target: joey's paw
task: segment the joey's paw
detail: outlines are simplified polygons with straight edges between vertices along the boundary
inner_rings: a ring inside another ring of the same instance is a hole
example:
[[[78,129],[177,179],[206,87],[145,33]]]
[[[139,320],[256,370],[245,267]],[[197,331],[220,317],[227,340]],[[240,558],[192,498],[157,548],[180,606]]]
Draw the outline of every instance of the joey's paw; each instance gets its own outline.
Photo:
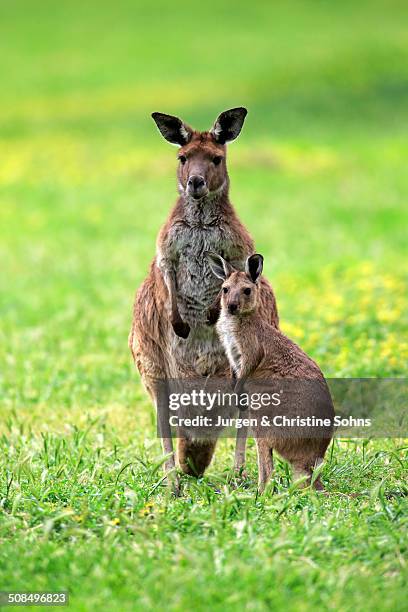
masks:
[[[238,395],[243,394],[245,391],[246,393],[245,386],[245,381],[238,379],[235,383],[234,388],[234,392]]]
[[[242,482],[247,480],[249,478],[248,473],[245,469],[243,465],[239,467],[234,467],[234,471],[235,479]]]
[[[250,484],[250,480],[247,472],[242,465],[241,467],[234,467],[230,474],[228,475],[227,480],[228,484],[233,488],[242,488],[242,487],[246,488]]]
[[[181,495],[181,483],[180,478],[177,474],[173,479],[171,479],[169,483],[171,492],[174,497],[180,497]]]
[[[181,495],[181,481],[180,476],[174,469],[165,476],[164,482],[167,486],[169,491],[173,496],[178,497]]]
[[[174,331],[176,335],[184,339],[185,339],[189,336],[190,330],[190,326],[186,323],[182,321],[178,321],[172,324],[173,328]]]

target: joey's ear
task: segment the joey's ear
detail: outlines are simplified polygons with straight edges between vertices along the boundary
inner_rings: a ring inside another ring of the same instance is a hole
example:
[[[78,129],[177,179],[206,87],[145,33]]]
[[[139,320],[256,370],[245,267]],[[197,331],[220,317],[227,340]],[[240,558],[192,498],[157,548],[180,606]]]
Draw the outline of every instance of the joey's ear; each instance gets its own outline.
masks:
[[[241,131],[247,112],[246,108],[238,107],[226,111],[220,114],[216,120],[210,132],[219,144],[224,144],[237,138]]]
[[[191,139],[193,132],[193,130],[180,119],[174,116],[156,112],[152,113],[152,117],[163,137],[171,143],[182,146],[188,143]]]
[[[206,257],[213,274],[223,281],[230,276],[234,270],[233,266],[230,264],[219,255],[215,253],[207,250],[204,254]]]
[[[262,255],[258,254],[254,254],[247,258],[245,266],[245,271],[255,284],[262,273],[263,267],[263,261],[264,259]]]

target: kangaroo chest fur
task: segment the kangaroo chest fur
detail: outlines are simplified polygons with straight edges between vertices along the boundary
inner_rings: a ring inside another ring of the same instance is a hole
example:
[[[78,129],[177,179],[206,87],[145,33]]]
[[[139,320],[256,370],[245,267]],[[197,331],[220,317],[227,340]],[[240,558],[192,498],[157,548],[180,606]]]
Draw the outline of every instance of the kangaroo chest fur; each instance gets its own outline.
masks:
[[[217,249],[223,251],[228,258],[233,246],[228,240],[227,233],[224,228],[216,227],[194,227],[190,228],[179,226],[175,226],[170,247],[176,257],[174,262],[177,292],[177,300],[181,316],[190,326],[195,327],[205,324],[207,316],[207,310],[216,297],[221,285],[211,272],[205,257],[205,251]]]
[[[246,254],[237,252],[235,235],[228,224],[205,212],[196,217],[178,220],[171,228],[165,243],[158,252],[158,263],[165,261],[167,266],[171,267],[175,278],[177,294],[177,303],[181,317],[191,327],[188,339],[181,339],[171,330],[170,368],[172,376],[195,375],[205,376],[223,373],[228,370],[228,363],[214,326],[208,326],[207,321],[208,309],[215,299],[221,287],[221,281],[217,281],[210,269],[205,256],[205,251],[215,251],[222,254],[226,259],[239,261],[239,266],[243,265]]]
[[[236,334],[236,321],[230,317],[227,317],[223,311],[222,311],[219,319],[217,323],[217,330],[220,336],[222,344],[227,355],[229,363],[233,369],[236,376],[238,377],[241,369],[241,349]]]

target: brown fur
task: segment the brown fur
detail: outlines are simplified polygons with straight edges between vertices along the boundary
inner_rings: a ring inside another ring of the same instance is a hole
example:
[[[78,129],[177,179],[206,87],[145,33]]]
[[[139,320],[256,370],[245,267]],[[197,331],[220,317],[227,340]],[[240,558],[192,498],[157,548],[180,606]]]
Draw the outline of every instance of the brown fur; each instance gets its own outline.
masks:
[[[218,294],[222,283],[214,283],[208,266],[203,270],[204,251],[216,247],[238,268],[243,268],[246,257],[254,252],[253,240],[238,218],[229,200],[229,181],[226,164],[226,146],[218,142],[211,132],[196,133],[176,118],[160,115],[176,124],[176,132],[179,124],[189,140],[179,149],[179,157],[186,156],[184,163],[180,161],[177,172],[180,195],[157,239],[157,252],[147,277],[136,294],[129,345],[143,382],[158,410],[166,410],[166,406],[160,406],[159,388],[161,381],[171,378],[195,378],[208,375],[225,376],[229,371],[229,365],[215,331],[210,325],[216,321],[219,310]],[[210,462],[215,445],[213,441],[189,441],[182,439],[178,446],[178,462],[183,471],[193,474],[190,463],[200,475]],[[278,316],[274,294],[268,281],[262,280],[260,295],[260,310],[271,325],[278,327]],[[186,184],[193,173],[204,177],[203,195],[197,202]],[[171,128],[159,126],[160,132],[173,143],[182,138]],[[162,431],[164,453],[172,453],[172,442],[167,433]],[[172,454],[165,465],[167,471],[174,471],[174,458]],[[214,165],[214,156],[222,156],[221,163]]]
[[[273,379],[288,379],[295,381],[307,381],[304,386],[298,386],[298,394],[293,396],[290,416],[313,416],[309,411],[317,409],[315,416],[333,419],[334,415],[332,400],[322,373],[316,363],[294,343],[266,320],[260,308],[261,285],[258,280],[262,265],[261,260],[256,275],[234,270],[224,262],[225,280],[222,287],[221,314],[217,324],[217,329],[238,380],[236,391],[240,392],[244,387],[249,391],[259,391],[263,381],[273,381]],[[305,475],[309,480],[315,464],[321,461],[331,440],[325,432],[325,437],[289,437],[276,435],[276,428],[266,431],[259,426],[253,432],[257,443],[259,472],[259,490],[263,491],[271,475],[273,467],[273,448],[293,466],[295,479]],[[261,415],[273,416],[274,408],[264,408]],[[310,380],[314,381],[311,386],[313,395],[307,396],[307,383]],[[324,489],[318,477],[314,483],[315,489]],[[259,418],[260,412],[250,411],[250,416]]]

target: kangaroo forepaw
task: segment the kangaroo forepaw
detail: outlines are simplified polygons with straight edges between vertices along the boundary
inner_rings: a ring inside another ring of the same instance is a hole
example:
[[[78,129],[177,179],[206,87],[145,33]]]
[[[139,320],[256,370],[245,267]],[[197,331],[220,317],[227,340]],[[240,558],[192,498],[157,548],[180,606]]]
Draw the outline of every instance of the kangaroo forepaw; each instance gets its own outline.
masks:
[[[190,330],[190,326],[186,323],[180,320],[173,323],[172,324],[173,329],[176,335],[184,339],[185,339],[189,336]]]
[[[239,379],[237,379],[237,380],[233,382],[233,387],[234,391],[238,396],[244,393],[245,391],[245,380]]]
[[[218,320],[220,312],[218,308],[211,308],[208,310],[207,317],[207,325],[212,326],[216,324]]]

